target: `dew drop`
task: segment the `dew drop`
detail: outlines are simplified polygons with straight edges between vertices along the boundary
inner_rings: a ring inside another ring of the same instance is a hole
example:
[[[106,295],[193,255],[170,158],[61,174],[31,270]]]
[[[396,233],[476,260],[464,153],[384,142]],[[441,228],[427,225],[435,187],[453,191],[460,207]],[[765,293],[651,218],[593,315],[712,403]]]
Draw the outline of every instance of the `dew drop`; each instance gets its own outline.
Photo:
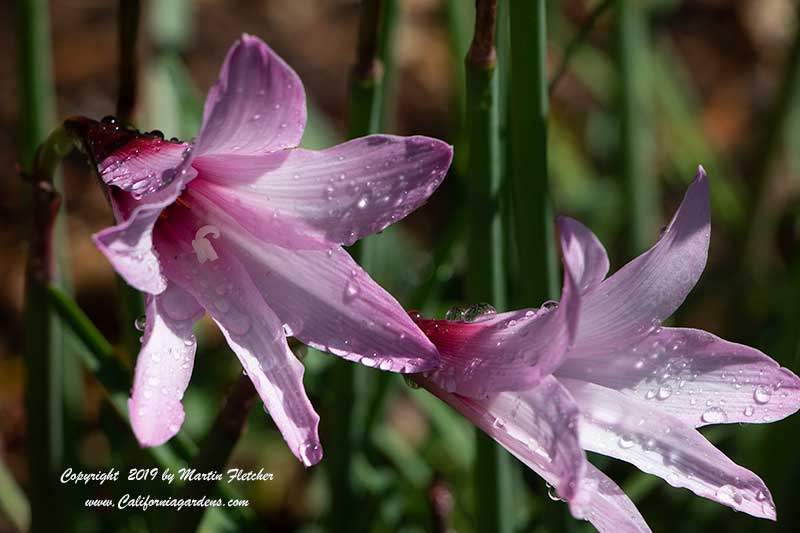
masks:
[[[664,400],[670,397],[672,393],[672,388],[668,385],[662,385],[658,390],[657,394],[657,398],[660,400]]]
[[[724,423],[727,419],[727,414],[724,410],[719,407],[711,407],[702,413],[701,418],[702,421],[708,423]]]
[[[310,466],[314,464],[319,461],[321,450],[319,444],[312,442],[306,442],[300,446],[299,450],[299,454],[302,460],[306,466]]]
[[[487,303],[478,303],[470,306],[464,311],[463,320],[467,322],[479,322],[490,318],[496,314],[496,309],[491,305]]]
[[[754,408],[751,406],[746,406],[744,410],[744,415],[748,417],[752,416],[754,412]]]
[[[764,405],[770,401],[772,394],[772,390],[768,386],[762,385],[758,385],[754,391],[754,398],[756,403]]]
[[[635,445],[635,441],[633,439],[630,435],[622,435],[619,439],[618,444],[620,448],[625,449],[630,449]]]
[[[134,322],[134,326],[138,331],[142,332],[144,331],[146,327],[147,319],[145,315],[142,315],[137,318],[136,318]]]
[[[463,305],[456,305],[447,310],[445,316],[445,320],[452,321],[460,321],[464,320],[464,316],[466,311],[467,311],[467,307]]]
[[[724,504],[732,506],[737,505],[742,503],[743,499],[740,493],[734,486],[730,485],[723,485],[716,491],[716,495],[720,502]]]
[[[346,286],[346,296],[351,299],[356,297],[359,293],[359,288],[356,282],[350,279]]]

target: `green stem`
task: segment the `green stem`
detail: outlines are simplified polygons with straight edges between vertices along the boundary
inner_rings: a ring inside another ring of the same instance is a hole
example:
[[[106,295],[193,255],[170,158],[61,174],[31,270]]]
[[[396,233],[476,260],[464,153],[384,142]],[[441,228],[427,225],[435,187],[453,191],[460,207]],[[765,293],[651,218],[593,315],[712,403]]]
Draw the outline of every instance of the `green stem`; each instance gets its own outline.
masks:
[[[616,0],[617,16],[616,40],[620,79],[620,127],[621,173],[625,186],[628,215],[629,241],[632,254],[638,254],[648,248],[657,236],[660,225],[660,207],[655,179],[649,169],[647,158],[648,145],[645,115],[647,108],[641,82],[646,76],[642,73],[646,41],[646,22],[644,9],[637,0]]]
[[[469,149],[468,162],[468,242],[467,295],[470,302],[492,302],[498,309],[505,306],[505,272],[502,225],[499,211],[500,197],[500,168],[497,156],[499,139],[498,132],[495,35],[497,7],[496,0],[477,0],[474,37],[466,57],[466,123]],[[485,433],[477,430],[474,481],[475,512],[477,520],[476,531],[485,533],[508,532],[513,529],[513,486],[510,456]]]
[[[509,110],[511,131],[510,154],[510,186],[516,272],[515,289],[510,296],[511,308],[534,305],[557,295],[556,256],[553,244],[553,221],[548,174],[547,140],[548,106],[546,48],[546,0],[510,0],[511,85]]]
[[[55,327],[47,294],[47,288],[54,278],[53,232],[60,204],[60,198],[53,185],[53,177],[60,159],[72,150],[72,140],[60,127],[52,133],[36,152],[30,173],[25,175],[32,185],[32,224],[25,280],[24,329],[24,349],[26,370],[25,397],[27,424],[27,445],[32,513],[31,532],[51,531],[60,526],[64,510],[58,478],[63,466],[63,435],[62,352],[53,349]]]
[[[241,375],[228,395],[212,426],[211,430],[205,438],[196,456],[192,459],[190,467],[199,472],[223,471],[243,431],[248,415],[257,399],[257,394],[249,377]],[[204,516],[205,507],[192,507],[182,512],[174,514],[168,530],[172,532],[195,532]],[[187,483],[177,496],[180,499],[198,499],[213,491],[216,482],[212,481]]]
[[[21,136],[22,158],[23,168],[30,170],[37,147],[46,137],[55,120],[55,100],[52,61],[49,8],[47,0],[21,0],[17,2],[19,31],[18,30],[20,81]]]

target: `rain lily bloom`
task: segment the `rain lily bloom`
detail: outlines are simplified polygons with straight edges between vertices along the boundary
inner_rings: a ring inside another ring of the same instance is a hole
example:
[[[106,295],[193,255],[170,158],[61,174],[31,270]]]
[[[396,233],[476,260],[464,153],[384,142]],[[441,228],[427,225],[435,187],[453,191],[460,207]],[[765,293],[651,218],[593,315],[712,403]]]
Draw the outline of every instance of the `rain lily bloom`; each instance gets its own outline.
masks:
[[[680,306],[704,270],[710,238],[709,184],[701,167],[670,224],[653,247],[607,278],[609,260],[598,238],[576,220],[562,218],[558,221],[564,266],[564,283],[560,305],[484,316],[475,321],[445,321],[414,318],[440,351],[442,367],[414,379],[471,420],[552,485],[576,517],[591,521],[600,531],[650,531],[638,511],[618,486],[586,460],[584,449],[624,460],[670,483],[757,517],[776,519],[775,507],[767,487],[755,474],[735,464],[697,431],[697,427],[721,423],[766,423],[784,418],[800,408],[800,378],[755,348],[729,342],[701,330],[660,326]]]
[[[298,148],[306,122],[305,92],[297,74],[260,39],[245,34],[229,51],[218,81],[207,94],[201,131],[192,145],[165,141],[157,135],[136,135],[109,151],[109,141],[95,135],[89,147],[109,192],[117,224],[94,235],[96,245],[128,283],[146,294],[146,324],[129,407],[133,429],[141,445],[154,446],[169,440],[179,429],[185,417],[181,401],[191,375],[196,345],[191,326],[208,311],[241,363],[293,453],[307,465],[316,464],[322,455],[317,429],[319,419],[302,385],[303,367],[288,347],[286,335],[344,358],[389,371],[418,372],[438,366],[438,353],[394,298],[375,283],[342,248],[401,219],[424,202],[442,181],[452,159],[452,147],[432,138],[372,135],[317,152]],[[97,125],[124,135],[115,125],[106,123]]]

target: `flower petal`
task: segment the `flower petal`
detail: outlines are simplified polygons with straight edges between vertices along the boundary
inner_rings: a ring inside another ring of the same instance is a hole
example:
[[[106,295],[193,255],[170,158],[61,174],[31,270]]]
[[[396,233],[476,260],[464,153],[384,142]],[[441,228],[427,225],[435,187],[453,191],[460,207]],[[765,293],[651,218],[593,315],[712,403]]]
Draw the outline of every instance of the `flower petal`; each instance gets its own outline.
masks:
[[[231,48],[222,67],[218,81],[209,92],[205,104],[203,124],[195,145],[199,157],[210,154],[252,154],[275,151],[297,146],[301,140],[306,122],[306,106],[304,89],[298,75],[259,38],[245,34]]]
[[[551,376],[545,378],[538,386],[526,391],[494,394],[484,399],[476,399],[446,392],[431,381],[421,377],[416,378],[421,385],[467,418],[540,476],[556,489],[560,497],[570,502],[575,495],[588,463],[577,436],[576,427],[579,412],[570,394],[556,379]]]
[[[381,231],[404,217],[425,202],[442,181],[452,160],[452,147],[441,141],[423,136],[401,137],[386,135],[373,135],[344,143],[324,151],[312,151],[299,149],[258,156],[220,156],[199,158],[195,163],[203,178],[202,184],[196,184],[196,189],[216,205],[237,218],[246,228],[266,241],[296,248],[318,248],[320,244],[351,244],[362,237]]]
[[[261,293],[294,336],[306,344],[344,358],[384,370],[396,372],[420,372],[429,370],[440,364],[437,350],[415,325],[397,301],[369,277],[342,248],[337,247],[327,251],[295,251],[259,244],[257,249],[242,253],[242,262]]]
[[[651,530],[633,503],[617,484],[590,463],[586,467],[583,484],[587,486],[589,501],[581,507],[585,519],[591,522],[600,533],[650,533]]]
[[[107,185],[117,187],[125,191],[135,194],[143,194],[153,192],[172,179],[173,175],[169,174],[182,164],[189,148],[187,144],[167,142],[159,138],[143,136],[137,136],[98,163],[98,171],[101,178]],[[164,177],[165,171],[168,175]]]
[[[167,281],[162,275],[159,260],[153,249],[153,228],[163,210],[174,202],[180,195],[187,182],[194,178],[196,172],[190,167],[186,167],[186,171],[182,172],[162,189],[137,200],[132,195],[122,192],[118,194],[112,193],[112,202],[118,221],[117,225],[107,228],[93,235],[93,240],[98,249],[106,256],[120,276],[129,284],[140,291],[152,294],[162,293],[167,288]]]
[[[580,325],[574,351],[590,353],[606,351],[610,348],[629,346],[631,342],[652,331],[680,305],[699,278],[705,266],[710,235],[709,188],[706,175],[701,166],[695,179],[688,189],[680,206],[672,221],[654,246],[601,283],[593,286],[583,295]]]
[[[141,350],[137,358],[132,396],[128,403],[132,427],[139,442],[144,446],[159,446],[179,432],[185,416],[181,401],[191,376],[196,346],[191,326],[205,313],[192,296],[171,283],[162,294],[147,297],[146,315],[147,319]]]
[[[699,432],[671,415],[660,411],[653,405],[629,398],[616,391],[590,383],[567,379],[560,380],[572,394],[581,411],[579,430],[582,445],[587,450],[624,460],[644,471],[661,477],[674,486],[687,488],[696,494],[757,517],[776,519],[775,507],[767,487],[755,474],[737,465],[705,439]]]
[[[772,422],[789,416],[800,408],[800,378],[758,350],[721,339],[705,331],[679,328],[659,328],[658,332],[627,349],[582,357],[578,356],[570,357],[557,371],[558,376],[592,382],[618,391],[627,397],[651,402],[659,409],[694,427],[715,423]]]
[[[578,289],[582,292],[603,281],[609,270],[609,260],[605,249],[600,241],[586,226],[574,219],[562,216],[557,218],[557,226],[559,231],[564,264],[568,265],[574,277]]]
[[[566,264],[561,302],[555,310],[550,307],[543,307],[537,310],[527,309],[495,315],[490,318],[474,322],[431,320],[419,320],[418,325],[437,348],[443,365],[427,376],[446,391],[474,397],[484,397],[487,393],[530,389],[560,366],[568,347],[573,341],[578,321],[580,298],[569,269]]]
[[[164,258],[163,265],[170,279],[187,290],[204,306],[223,332],[231,348],[235,352],[292,452],[308,467],[322,459],[322,450],[318,435],[319,418],[306,395],[302,381],[304,369],[289,348],[279,319],[263,299],[240,263],[221,246],[215,246],[217,257],[213,260],[200,263],[197,257],[181,239],[173,240],[164,237],[176,229],[171,220],[157,234],[157,247]]]

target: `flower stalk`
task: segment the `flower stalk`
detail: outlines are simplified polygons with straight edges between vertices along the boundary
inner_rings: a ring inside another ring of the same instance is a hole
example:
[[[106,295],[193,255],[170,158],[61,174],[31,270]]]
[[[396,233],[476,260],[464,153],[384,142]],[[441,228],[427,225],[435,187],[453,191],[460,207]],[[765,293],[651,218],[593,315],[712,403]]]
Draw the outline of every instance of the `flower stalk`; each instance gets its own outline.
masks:
[[[26,375],[25,402],[27,417],[27,446],[30,481],[32,532],[51,531],[58,526],[63,510],[60,504],[58,477],[63,465],[63,358],[60,350],[53,350],[56,325],[53,321],[46,288],[54,280],[55,262],[53,250],[53,235],[60,204],[60,197],[54,186],[53,177],[60,160],[72,150],[72,140],[63,128],[57,128],[35,154],[30,173],[22,175],[32,185],[32,223],[25,277],[24,332],[24,348]]]
[[[465,60],[466,86],[466,121],[469,150],[468,161],[468,249],[467,295],[470,302],[492,302],[497,307],[505,307],[505,273],[502,226],[499,208],[500,198],[500,170],[498,158],[498,119],[495,36],[497,15],[497,0],[477,0],[474,35]],[[482,431],[476,431],[475,484],[475,511],[477,518],[477,532],[511,532],[511,514],[510,503],[513,498],[510,456]]]
[[[547,87],[546,4],[545,0],[509,0],[511,61],[510,114],[510,184],[513,234],[516,277],[509,304],[516,308],[557,296],[556,256],[553,241],[554,236],[552,210],[549,188],[547,146],[549,104]]]

